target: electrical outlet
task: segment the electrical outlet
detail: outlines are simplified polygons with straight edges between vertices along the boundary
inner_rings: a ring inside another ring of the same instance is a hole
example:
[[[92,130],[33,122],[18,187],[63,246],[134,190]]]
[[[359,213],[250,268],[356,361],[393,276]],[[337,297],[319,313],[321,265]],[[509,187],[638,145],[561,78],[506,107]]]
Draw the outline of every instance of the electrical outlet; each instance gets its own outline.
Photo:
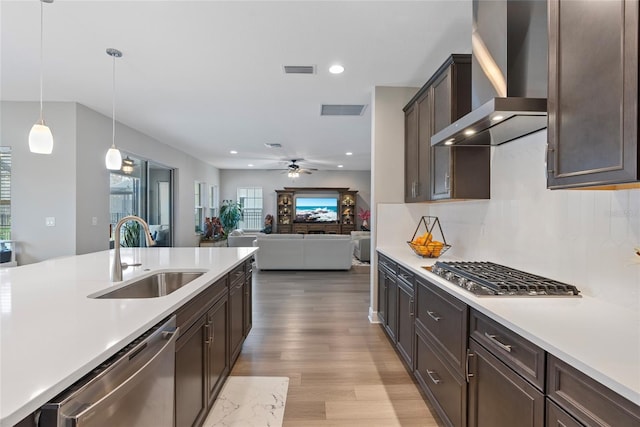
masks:
[[[95,226],[98,224],[98,218],[96,217],[92,217],[92,225]]]
[[[47,227],[51,227],[55,226],[55,217],[46,217],[45,219],[45,223]]]

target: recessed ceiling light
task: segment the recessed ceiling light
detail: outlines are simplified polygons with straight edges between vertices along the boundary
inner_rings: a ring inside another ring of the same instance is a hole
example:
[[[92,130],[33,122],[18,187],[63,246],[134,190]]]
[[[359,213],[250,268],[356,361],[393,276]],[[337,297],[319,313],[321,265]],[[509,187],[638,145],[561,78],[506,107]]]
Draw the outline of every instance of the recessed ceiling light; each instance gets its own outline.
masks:
[[[494,121],[499,121],[504,119],[504,116],[500,115],[497,115],[493,116],[491,120]]]
[[[350,156],[354,153],[350,152],[347,152],[345,154],[348,156]]]
[[[446,140],[444,144],[447,145],[452,145],[454,142],[455,141],[454,138],[453,138]]]
[[[472,129],[468,129],[464,131],[464,133],[467,137],[468,136],[472,135],[476,133],[476,131]]]
[[[344,67],[340,65],[336,64],[334,64],[329,68],[329,72],[333,74],[341,74],[343,71],[344,73]]]
[[[252,164],[248,164],[248,167],[252,167],[255,165]]]
[[[238,154],[238,152],[234,150],[232,150],[231,149],[230,154]]]
[[[340,168],[343,168],[344,166],[341,164],[336,167]]]

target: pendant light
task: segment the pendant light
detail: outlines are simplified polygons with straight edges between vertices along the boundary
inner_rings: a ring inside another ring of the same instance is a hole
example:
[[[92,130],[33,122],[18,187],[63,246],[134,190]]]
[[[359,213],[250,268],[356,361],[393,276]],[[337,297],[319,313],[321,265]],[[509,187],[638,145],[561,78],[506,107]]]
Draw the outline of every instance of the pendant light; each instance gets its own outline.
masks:
[[[122,172],[128,175],[132,174],[134,170],[134,161],[127,156],[126,158],[122,160],[122,169],[121,167]]]
[[[28,138],[29,148],[32,153],[47,154],[51,154],[53,147],[53,137],[50,128],[46,126],[43,117],[43,3],[51,3],[55,0],[41,0],[40,21],[40,114],[39,121],[32,127]]]
[[[115,115],[115,59],[122,57],[122,52],[116,49],[108,48],[105,52],[113,58],[113,85],[112,108],[112,145],[106,155],[105,160],[106,168],[110,170],[120,170],[122,165],[122,157],[120,152],[115,145],[115,122],[116,124]]]

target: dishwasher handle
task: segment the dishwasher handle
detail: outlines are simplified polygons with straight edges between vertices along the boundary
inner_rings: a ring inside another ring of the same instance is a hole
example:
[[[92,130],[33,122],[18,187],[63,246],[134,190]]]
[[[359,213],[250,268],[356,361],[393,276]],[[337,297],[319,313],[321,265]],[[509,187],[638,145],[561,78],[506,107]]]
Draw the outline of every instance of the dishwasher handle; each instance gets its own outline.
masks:
[[[82,427],[89,423],[93,416],[100,412],[101,409],[108,406],[119,399],[130,391],[137,385],[150,375],[156,375],[157,372],[153,369],[154,365],[162,363],[162,358],[166,353],[175,354],[175,342],[179,334],[179,328],[172,328],[172,330],[159,330],[161,337],[167,341],[162,345],[148,346],[146,342],[136,348],[137,350],[119,360],[114,364],[123,363],[127,363],[136,358],[143,356],[143,352],[150,351],[156,351],[145,363],[118,385],[96,401],[90,404],[74,415],[65,417],[76,427]]]

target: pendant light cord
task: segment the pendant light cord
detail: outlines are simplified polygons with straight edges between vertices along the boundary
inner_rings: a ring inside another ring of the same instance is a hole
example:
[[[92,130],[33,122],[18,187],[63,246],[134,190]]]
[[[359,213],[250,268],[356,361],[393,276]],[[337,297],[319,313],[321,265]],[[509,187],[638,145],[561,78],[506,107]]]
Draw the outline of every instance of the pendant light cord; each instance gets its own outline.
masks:
[[[112,56],[113,60],[113,77],[112,98],[112,147],[116,148],[115,147],[115,64],[116,56],[114,55]]]
[[[43,3],[41,0],[41,12],[40,16],[41,20],[40,25],[41,32],[40,37],[40,124],[44,124],[43,115]]]

